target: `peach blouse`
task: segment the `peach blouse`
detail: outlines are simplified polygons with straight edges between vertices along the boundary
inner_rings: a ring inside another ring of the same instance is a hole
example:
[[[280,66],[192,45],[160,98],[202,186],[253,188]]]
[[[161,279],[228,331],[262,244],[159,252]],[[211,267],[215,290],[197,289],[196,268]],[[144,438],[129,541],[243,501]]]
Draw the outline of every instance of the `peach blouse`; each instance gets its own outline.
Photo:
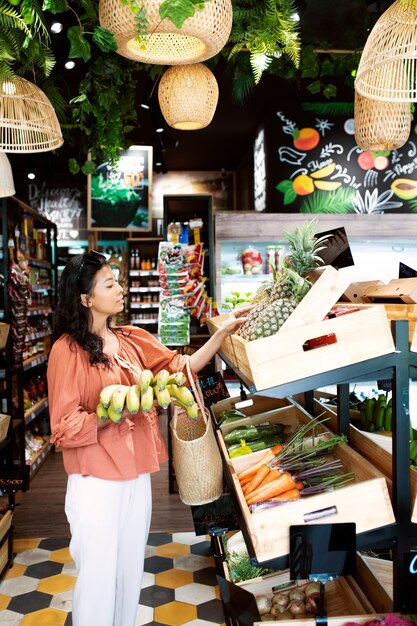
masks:
[[[151,473],[159,470],[159,464],[167,460],[167,455],[160,431],[155,408],[147,415],[140,413],[124,420],[119,424],[111,424],[103,428],[98,428],[96,410],[101,389],[109,384],[118,383],[129,385],[134,383],[131,372],[118,364],[113,357],[111,369],[105,369],[103,365],[91,366],[88,353],[76,343],[70,344],[68,335],[63,335],[54,343],[49,357],[47,375],[52,438],[50,440],[62,449],[64,466],[68,474],[92,475],[100,478],[114,480],[126,480],[134,478],[143,473]],[[174,372],[184,370],[187,357],[170,350],[145,330],[132,326],[115,329],[119,340],[119,356],[139,368],[152,370],[155,375],[162,368]]]

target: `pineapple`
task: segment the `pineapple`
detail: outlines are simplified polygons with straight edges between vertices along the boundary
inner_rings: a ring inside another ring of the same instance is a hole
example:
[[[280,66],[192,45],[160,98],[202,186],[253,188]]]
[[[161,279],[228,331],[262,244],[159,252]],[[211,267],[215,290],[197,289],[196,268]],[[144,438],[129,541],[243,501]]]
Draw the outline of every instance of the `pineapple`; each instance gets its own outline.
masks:
[[[291,233],[285,233],[290,248],[290,252],[280,273],[274,270],[272,280],[264,283],[255,296],[254,301],[256,305],[239,331],[240,335],[249,341],[274,334],[278,331],[294,310],[297,305],[310,289],[311,283],[308,278],[308,274],[322,263],[318,253],[327,237],[316,238],[313,233],[315,220],[305,224],[302,229],[297,228]]]

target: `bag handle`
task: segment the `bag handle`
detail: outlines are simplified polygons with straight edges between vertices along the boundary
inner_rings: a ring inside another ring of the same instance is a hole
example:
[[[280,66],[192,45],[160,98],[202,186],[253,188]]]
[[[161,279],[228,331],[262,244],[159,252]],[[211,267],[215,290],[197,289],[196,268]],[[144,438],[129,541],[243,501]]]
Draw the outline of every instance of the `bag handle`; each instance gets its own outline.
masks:
[[[193,374],[190,365],[190,358],[191,357],[187,356],[186,363],[186,368],[187,376],[190,382],[190,385],[196,400],[197,404],[202,415],[205,421],[207,422],[206,408],[204,404],[204,400],[200,386],[200,385],[195,383]]]

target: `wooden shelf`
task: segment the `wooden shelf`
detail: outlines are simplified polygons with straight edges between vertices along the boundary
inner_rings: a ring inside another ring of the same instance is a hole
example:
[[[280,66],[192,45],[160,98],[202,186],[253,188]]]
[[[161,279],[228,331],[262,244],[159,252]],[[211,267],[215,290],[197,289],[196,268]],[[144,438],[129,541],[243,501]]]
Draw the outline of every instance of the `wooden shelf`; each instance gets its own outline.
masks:
[[[45,397],[40,400],[35,404],[31,408],[25,412],[24,417],[25,424],[27,425],[33,420],[48,407],[48,399]]]
[[[28,371],[27,370],[40,364],[47,361],[49,353],[49,352],[45,353],[44,353],[36,355],[30,358],[23,361],[22,366],[24,371]]]
[[[42,465],[53,446],[50,442],[48,438],[44,445],[36,454],[31,461],[27,463],[29,470],[30,478],[32,478],[36,472],[40,467]]]

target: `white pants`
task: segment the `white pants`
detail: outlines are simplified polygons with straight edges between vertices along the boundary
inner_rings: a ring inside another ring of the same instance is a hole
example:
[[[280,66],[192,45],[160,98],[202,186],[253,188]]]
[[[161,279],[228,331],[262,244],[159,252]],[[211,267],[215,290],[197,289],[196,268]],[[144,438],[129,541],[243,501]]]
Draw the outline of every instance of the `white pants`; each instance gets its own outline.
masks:
[[[125,481],[111,481],[88,476],[70,475],[68,479],[65,508],[71,531],[70,552],[77,568],[77,579],[74,590],[72,616],[73,626],[134,626],[137,612],[143,573],[145,548],[149,531],[152,505],[150,474],[144,474],[133,480]]]

